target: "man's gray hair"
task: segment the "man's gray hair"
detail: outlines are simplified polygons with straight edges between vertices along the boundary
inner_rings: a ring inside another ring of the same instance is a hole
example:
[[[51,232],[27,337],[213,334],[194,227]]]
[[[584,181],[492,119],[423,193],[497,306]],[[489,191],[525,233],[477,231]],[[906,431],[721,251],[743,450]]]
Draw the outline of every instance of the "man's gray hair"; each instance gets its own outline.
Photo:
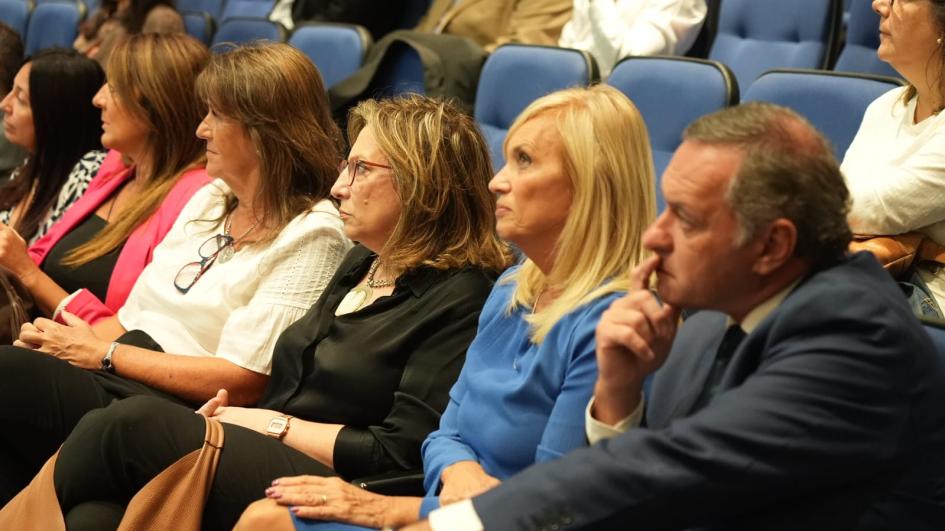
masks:
[[[757,231],[779,218],[789,219],[797,228],[796,256],[806,259],[816,266],[831,265],[843,257],[852,237],[847,221],[850,203],[849,194],[830,144],[808,121],[789,109],[769,103],[752,102],[723,110],[700,118],[686,129],[683,139],[714,145],[728,145],[743,152],[742,162],[729,187],[728,200],[737,217],[742,231],[738,243],[742,244],[755,235]]]

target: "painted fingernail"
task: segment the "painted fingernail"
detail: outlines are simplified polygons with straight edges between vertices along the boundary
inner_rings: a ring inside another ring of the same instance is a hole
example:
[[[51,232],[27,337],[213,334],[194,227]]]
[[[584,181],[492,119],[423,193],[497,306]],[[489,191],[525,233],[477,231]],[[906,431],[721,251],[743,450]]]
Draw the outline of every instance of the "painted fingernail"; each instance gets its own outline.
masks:
[[[290,512],[291,512],[294,514],[298,514],[299,510],[299,507],[293,506],[289,508]]]
[[[279,479],[276,479],[271,482],[271,485],[275,486],[279,485]]]
[[[270,488],[266,488],[265,491],[266,496],[270,496],[273,494],[274,490],[271,486]]]

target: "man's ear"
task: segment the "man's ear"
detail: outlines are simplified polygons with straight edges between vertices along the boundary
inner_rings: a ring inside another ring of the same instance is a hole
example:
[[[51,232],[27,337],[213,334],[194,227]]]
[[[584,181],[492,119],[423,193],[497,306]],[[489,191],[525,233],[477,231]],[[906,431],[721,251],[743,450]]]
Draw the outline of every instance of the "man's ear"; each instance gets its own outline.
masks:
[[[756,258],[753,268],[753,272],[759,275],[767,275],[777,270],[793,257],[797,239],[797,229],[793,222],[785,218],[779,218],[769,224],[767,228],[758,237],[757,243],[761,246],[760,255]]]

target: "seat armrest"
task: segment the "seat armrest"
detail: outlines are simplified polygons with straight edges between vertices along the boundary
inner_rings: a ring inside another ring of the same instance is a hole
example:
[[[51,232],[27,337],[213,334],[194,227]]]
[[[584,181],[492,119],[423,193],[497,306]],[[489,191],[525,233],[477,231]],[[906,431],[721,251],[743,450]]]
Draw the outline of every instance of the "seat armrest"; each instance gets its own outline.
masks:
[[[421,471],[415,470],[410,471],[399,471],[356,479],[352,481],[352,484],[374,493],[391,496],[424,496],[424,487],[423,485],[424,475]]]

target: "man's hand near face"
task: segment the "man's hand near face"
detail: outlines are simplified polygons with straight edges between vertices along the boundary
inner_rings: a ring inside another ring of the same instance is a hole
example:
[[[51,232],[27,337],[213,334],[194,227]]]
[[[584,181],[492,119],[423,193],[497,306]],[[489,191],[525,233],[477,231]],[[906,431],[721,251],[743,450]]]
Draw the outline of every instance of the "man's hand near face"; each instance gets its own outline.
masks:
[[[639,404],[643,383],[646,377],[662,365],[669,351],[675,336],[680,311],[671,305],[659,302],[657,298],[649,289],[649,278],[659,265],[660,256],[651,256],[633,271],[629,294],[617,300],[604,312],[596,330],[596,351],[599,373],[594,394],[593,417],[603,423],[613,425],[632,414]]]

